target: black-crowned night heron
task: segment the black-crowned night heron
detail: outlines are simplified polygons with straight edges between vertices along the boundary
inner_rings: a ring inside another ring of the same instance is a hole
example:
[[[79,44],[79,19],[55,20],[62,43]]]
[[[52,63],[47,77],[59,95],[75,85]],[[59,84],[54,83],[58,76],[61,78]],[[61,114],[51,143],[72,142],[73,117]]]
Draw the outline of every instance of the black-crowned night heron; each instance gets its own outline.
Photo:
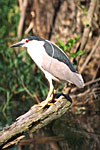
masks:
[[[27,47],[27,50],[29,54],[34,61],[43,72],[44,72],[45,76],[49,82],[50,86],[50,89],[47,97],[44,103],[41,103],[41,109],[45,107],[52,99],[54,94],[54,87],[52,81],[53,80],[57,81],[58,82],[65,82],[67,81],[72,83],[76,85],[77,87],[82,88],[84,87],[84,82],[82,77],[81,74],[79,74],[73,66],[73,65],[70,61],[68,57],[58,46],[53,43],[49,41],[36,36],[32,36],[28,37],[15,44],[9,47],[16,47],[20,46],[23,47]]]

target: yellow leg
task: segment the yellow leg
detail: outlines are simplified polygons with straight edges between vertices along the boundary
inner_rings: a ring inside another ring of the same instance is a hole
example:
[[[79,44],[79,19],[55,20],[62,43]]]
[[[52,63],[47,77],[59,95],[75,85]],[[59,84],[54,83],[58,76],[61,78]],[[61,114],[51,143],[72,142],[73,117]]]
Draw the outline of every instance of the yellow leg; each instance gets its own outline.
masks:
[[[51,87],[47,97],[45,101],[44,101],[37,105],[42,107],[38,110],[39,111],[47,105],[51,105],[53,104],[49,102],[52,101],[53,97],[53,95],[54,89],[52,85],[52,89]]]
[[[54,95],[56,91],[55,91],[52,83],[52,79],[50,74],[45,74],[47,79],[48,79],[50,85],[50,89],[47,97],[45,101],[44,101],[39,104],[37,104],[37,106],[41,106],[41,108],[37,111],[39,111],[47,105],[53,105],[53,104],[49,102],[52,101]]]

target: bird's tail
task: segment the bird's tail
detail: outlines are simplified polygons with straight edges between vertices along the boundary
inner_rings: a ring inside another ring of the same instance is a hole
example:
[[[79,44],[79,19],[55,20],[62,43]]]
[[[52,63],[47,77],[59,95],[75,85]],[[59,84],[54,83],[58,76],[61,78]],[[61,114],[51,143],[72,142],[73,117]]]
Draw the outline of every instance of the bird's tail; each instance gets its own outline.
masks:
[[[79,88],[83,88],[85,86],[84,81],[81,75],[82,74],[76,73],[74,71],[72,79],[74,80],[72,82]]]

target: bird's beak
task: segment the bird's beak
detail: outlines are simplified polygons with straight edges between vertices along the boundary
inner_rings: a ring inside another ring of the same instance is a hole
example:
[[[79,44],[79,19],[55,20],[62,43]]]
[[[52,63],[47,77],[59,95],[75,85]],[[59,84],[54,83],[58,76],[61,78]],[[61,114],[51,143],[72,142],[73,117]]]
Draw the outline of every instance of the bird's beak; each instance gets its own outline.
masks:
[[[22,42],[18,42],[18,43],[11,45],[10,48],[14,47],[18,47],[23,45],[24,44],[26,43]]]

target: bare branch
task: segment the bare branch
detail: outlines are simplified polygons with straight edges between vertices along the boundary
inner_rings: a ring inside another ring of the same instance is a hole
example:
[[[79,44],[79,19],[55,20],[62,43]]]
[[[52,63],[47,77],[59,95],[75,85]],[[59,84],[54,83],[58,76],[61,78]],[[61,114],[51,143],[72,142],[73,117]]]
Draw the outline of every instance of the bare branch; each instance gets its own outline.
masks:
[[[25,30],[25,34],[28,34],[31,30],[32,28],[33,30],[33,22],[31,21],[28,28]]]
[[[70,102],[65,99],[62,98],[62,95],[59,99],[59,101],[55,102],[54,105],[50,106],[48,109],[46,108],[40,111],[36,111],[41,107],[35,105],[26,113],[18,118],[17,117],[17,121],[13,123],[13,124],[8,127],[3,129],[4,130],[0,132],[0,149],[4,149],[10,146],[15,144],[22,139],[25,135],[24,135],[27,130],[29,130],[31,132],[35,132],[36,130],[41,128],[45,126],[51,122],[52,121],[62,116],[69,108],[71,104]]]
[[[23,8],[23,0],[19,0],[19,4],[20,10],[21,12]]]
[[[28,4],[28,0],[24,0],[23,4],[22,1],[23,0],[19,0],[20,10],[21,11],[20,14],[20,19],[18,27],[18,38],[20,39],[22,37],[22,33],[25,19],[26,11],[26,9]]]
[[[92,25],[94,12],[96,7],[97,1],[98,0],[91,0],[91,1],[88,13],[87,19],[87,23],[85,27],[81,41],[80,49],[83,50],[85,48],[89,35]]]
[[[84,63],[80,69],[80,72],[81,74],[88,63],[92,56],[95,51],[100,43],[100,35],[96,43],[90,53],[87,57]]]
[[[40,102],[36,94],[31,94],[31,93],[27,88],[24,83],[25,82],[22,82],[22,86],[23,86],[28,95],[30,95],[30,97],[35,98],[37,102],[37,103],[41,103]]]

